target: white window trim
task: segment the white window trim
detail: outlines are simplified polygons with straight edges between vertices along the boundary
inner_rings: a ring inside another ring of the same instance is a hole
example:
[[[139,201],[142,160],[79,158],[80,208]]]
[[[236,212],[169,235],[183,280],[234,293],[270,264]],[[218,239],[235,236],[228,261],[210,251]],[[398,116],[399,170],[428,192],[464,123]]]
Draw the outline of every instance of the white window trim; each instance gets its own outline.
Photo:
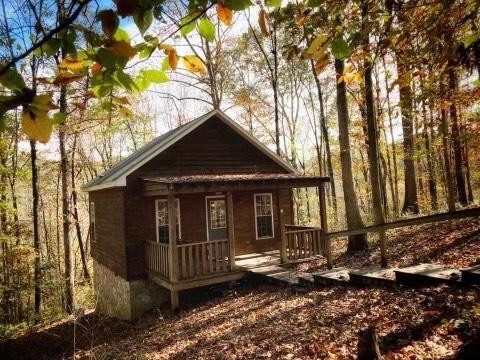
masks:
[[[92,201],[91,200],[89,209],[91,233],[90,235],[91,239],[92,242],[96,242],[96,228],[95,230],[96,224],[95,203]],[[92,235],[93,233],[93,237]]]
[[[155,227],[156,235],[156,242],[159,243],[159,234],[158,227],[159,229],[158,216],[158,204],[161,202],[167,202],[167,210],[168,208],[168,199],[156,199],[155,202],[155,217],[156,229]],[[180,213],[181,215],[180,206],[180,200],[179,198],[175,198],[175,200],[177,208],[178,230],[177,238],[181,240],[181,220]]]
[[[226,205],[226,199],[225,195],[208,195],[210,196],[205,196],[205,208],[206,212],[205,215],[206,223],[207,241],[210,241],[209,236],[209,221],[208,217],[209,213],[208,202],[209,199],[219,198],[223,198],[225,201],[225,207]],[[226,218],[226,226],[223,228],[218,228],[216,229],[221,229],[228,228],[228,218]]]
[[[273,211],[273,198],[272,193],[254,193],[254,204],[255,222],[255,226],[256,240],[271,239],[275,238],[275,231]],[[259,196],[265,196],[265,195],[270,197],[271,218],[272,226],[272,236],[268,236],[260,237],[258,236],[257,215],[257,208],[256,197]]]

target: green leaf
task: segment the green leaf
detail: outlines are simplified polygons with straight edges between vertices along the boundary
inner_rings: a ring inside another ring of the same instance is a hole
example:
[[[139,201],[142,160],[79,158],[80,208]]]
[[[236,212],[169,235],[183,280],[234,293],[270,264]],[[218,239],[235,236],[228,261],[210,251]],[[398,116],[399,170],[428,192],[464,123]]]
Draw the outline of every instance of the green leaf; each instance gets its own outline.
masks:
[[[321,5],[323,1],[324,0],[307,0],[306,7],[317,7]]]
[[[156,83],[161,83],[168,82],[169,80],[168,76],[166,75],[164,71],[160,70],[150,69],[145,69],[140,71],[144,78],[145,78],[151,82]]]
[[[123,69],[126,65],[128,61],[129,60],[121,56],[115,54],[103,48],[102,48],[98,50],[97,55],[97,62],[99,62],[104,68],[112,70],[119,69]]]
[[[249,0],[226,0],[225,3],[226,6],[231,9],[235,11],[243,10],[251,6],[252,6],[252,2]]]
[[[146,31],[147,31],[151,24],[153,19],[153,13],[151,9],[145,10],[140,9],[135,12],[133,16],[134,21],[138,28],[142,36],[143,36]]]
[[[121,70],[117,70],[112,76],[112,78],[116,84],[128,91],[137,91],[138,89],[134,81],[131,77],[131,76],[127,74]]]
[[[169,70],[171,67],[170,66],[168,57],[165,57],[162,61],[161,66],[161,70],[164,71]]]
[[[474,80],[472,83],[474,86],[479,87],[480,87],[480,79],[476,79],[478,80]]]
[[[469,31],[463,36],[462,41],[465,48],[468,48],[472,43],[476,42],[479,38],[479,34],[472,31]]]
[[[52,120],[54,124],[58,124],[63,123],[66,119],[67,115],[65,113],[61,112],[57,112],[53,114]]]
[[[110,76],[105,74],[99,74],[101,75],[94,76],[92,77],[91,82],[92,91],[96,97],[103,97],[109,95],[111,92],[113,87],[112,80]]]
[[[0,75],[0,84],[9,89],[15,91],[22,91],[26,87],[23,79],[21,75],[13,68],[9,68],[4,74]]]
[[[266,6],[269,7],[280,7],[281,5],[281,0],[266,0],[265,3]]]
[[[128,33],[123,29],[121,28],[117,28],[113,37],[115,39],[113,40],[121,41],[123,41],[122,40],[127,42],[130,43],[130,37]]]
[[[198,12],[194,12],[189,14],[184,17],[179,21],[180,30],[181,36],[185,36],[189,33],[194,30],[197,22],[197,20],[193,20],[198,16]]]
[[[197,23],[197,28],[200,35],[208,41],[213,41],[215,38],[215,27],[213,23],[206,17],[202,17]]]
[[[337,59],[343,59],[347,58],[350,54],[350,48],[348,44],[343,38],[339,37],[336,38],[331,41],[331,51],[333,56]]]
[[[42,56],[42,54],[44,54],[48,56],[52,56],[57,53],[62,43],[63,42],[59,39],[57,38],[53,38],[49,40],[39,48],[35,49],[32,53],[37,56]]]
[[[134,81],[137,88],[139,92],[142,92],[149,88],[149,87],[151,84],[151,82],[140,73],[135,79]]]
[[[75,44],[76,38],[76,31],[72,28],[69,29],[64,33],[61,39],[62,43],[61,46],[66,54],[75,54],[77,51]]]

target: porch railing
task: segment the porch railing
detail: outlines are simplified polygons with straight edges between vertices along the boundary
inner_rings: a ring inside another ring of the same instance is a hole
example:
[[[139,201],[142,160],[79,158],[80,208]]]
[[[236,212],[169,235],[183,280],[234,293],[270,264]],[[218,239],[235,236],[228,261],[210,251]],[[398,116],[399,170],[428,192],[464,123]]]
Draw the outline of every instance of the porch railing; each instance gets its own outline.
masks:
[[[213,240],[195,243],[188,243],[177,245],[178,252],[179,280],[191,279],[217,273],[228,272],[229,270],[229,246],[228,239],[223,240]]]
[[[157,242],[147,241],[145,249],[146,265],[147,269],[151,270],[167,278],[169,277],[169,256],[170,248],[169,244],[161,243]]]
[[[213,274],[228,272],[230,268],[229,242],[226,238],[225,240],[214,240],[192,243],[186,243],[178,244],[176,249],[177,259],[175,265],[178,280],[187,280],[199,278]],[[169,264],[171,248],[169,244],[147,241],[145,250],[146,264],[147,269],[156,273],[168,279],[170,278]]]
[[[285,243],[286,249],[285,253],[288,261],[310,258],[314,256],[323,254],[326,248],[326,242],[321,228],[310,227],[298,225],[285,225]]]

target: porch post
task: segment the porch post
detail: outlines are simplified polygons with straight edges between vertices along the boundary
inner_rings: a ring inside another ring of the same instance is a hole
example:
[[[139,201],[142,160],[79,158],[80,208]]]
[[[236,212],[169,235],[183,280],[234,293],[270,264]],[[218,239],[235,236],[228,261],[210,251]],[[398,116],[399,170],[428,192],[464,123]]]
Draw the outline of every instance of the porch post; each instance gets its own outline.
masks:
[[[280,256],[281,262],[282,264],[287,262],[286,249],[286,240],[285,227],[283,214],[284,212],[281,206],[280,194],[280,190],[278,188],[276,192],[277,200],[277,212],[278,220],[279,232],[281,240]]]
[[[318,184],[319,204],[319,209],[320,219],[322,231],[322,237],[325,243],[326,248],[325,250],[325,254],[327,261],[327,268],[330,269],[332,268],[331,249],[331,242],[328,236],[328,228],[326,208],[325,195],[324,183],[322,182]]]
[[[235,268],[235,244],[234,223],[233,202],[233,198],[232,194],[229,190],[226,194],[227,216],[228,235],[229,243],[229,270],[234,272]]]
[[[177,281],[178,277],[177,271],[178,267],[178,255],[177,242],[176,219],[176,215],[175,198],[174,194],[170,192],[167,196],[168,206],[168,213],[169,235],[169,245],[170,249],[169,254],[169,277],[171,282]]]

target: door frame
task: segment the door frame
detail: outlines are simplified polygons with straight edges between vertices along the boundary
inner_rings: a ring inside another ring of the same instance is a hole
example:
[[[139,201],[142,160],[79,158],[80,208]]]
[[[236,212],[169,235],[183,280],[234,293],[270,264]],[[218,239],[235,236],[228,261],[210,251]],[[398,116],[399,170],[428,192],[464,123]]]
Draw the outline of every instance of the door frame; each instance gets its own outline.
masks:
[[[208,200],[210,199],[219,198],[223,198],[225,203],[225,210],[226,216],[227,216],[228,216],[227,211],[226,196],[224,195],[209,195],[205,196],[205,211],[206,209],[205,218],[206,221],[205,226],[206,224],[207,241],[210,241],[209,234],[209,213]],[[226,229],[228,235],[228,226],[229,226],[228,222],[228,218],[226,217]]]

